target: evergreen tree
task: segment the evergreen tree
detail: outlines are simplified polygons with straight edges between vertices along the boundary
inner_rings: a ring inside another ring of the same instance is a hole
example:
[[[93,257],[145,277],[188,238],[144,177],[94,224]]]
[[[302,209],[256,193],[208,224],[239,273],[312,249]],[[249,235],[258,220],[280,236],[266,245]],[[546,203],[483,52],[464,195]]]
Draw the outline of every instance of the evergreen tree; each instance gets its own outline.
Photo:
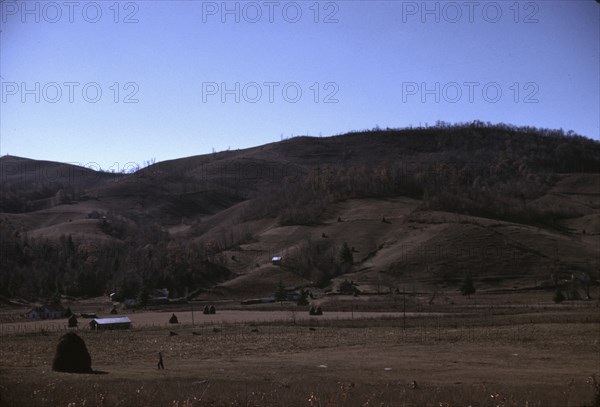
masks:
[[[287,298],[287,293],[284,286],[283,285],[282,281],[280,280],[279,284],[275,293],[275,300],[280,302],[283,303]]]
[[[348,265],[352,265],[353,263],[353,255],[352,251],[348,245],[347,242],[344,242],[339,254],[339,259],[342,264]]]
[[[69,254],[72,254],[76,252],[75,246],[71,234],[69,234],[67,240],[67,247]]]
[[[49,303],[53,305],[59,305],[61,302],[61,295],[59,290],[57,288],[52,295],[48,300]]]
[[[308,299],[309,294],[307,290],[301,289],[303,290],[300,290],[299,296],[297,300],[297,305],[300,306],[305,306],[309,304]]]
[[[150,296],[148,287],[144,284],[140,290],[138,294],[137,300],[139,305],[139,306],[144,307],[146,306],[149,300]]]
[[[467,298],[470,298],[470,295],[474,294],[476,291],[471,274],[467,273],[461,285],[460,290],[460,291],[463,296],[467,296]]]
[[[565,299],[565,298],[560,288],[557,288],[553,297],[553,301],[558,304],[563,302]]]

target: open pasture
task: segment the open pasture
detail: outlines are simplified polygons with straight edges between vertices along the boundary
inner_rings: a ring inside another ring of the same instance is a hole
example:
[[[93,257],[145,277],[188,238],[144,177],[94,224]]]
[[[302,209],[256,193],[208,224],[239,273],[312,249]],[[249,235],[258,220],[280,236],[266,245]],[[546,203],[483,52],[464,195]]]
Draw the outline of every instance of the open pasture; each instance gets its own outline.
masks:
[[[140,326],[124,331],[92,332],[86,329],[78,330],[92,355],[92,366],[97,374],[81,375],[52,372],[51,366],[54,349],[62,332],[3,333],[0,357],[0,404],[10,406],[226,406],[558,406],[593,406],[599,390],[600,368],[600,317],[596,306],[506,314],[438,316],[410,315],[404,328],[402,317],[382,315],[367,319],[355,313],[354,319],[294,318],[293,313],[282,311],[277,319],[269,312],[252,315],[254,320],[221,321],[192,325],[184,319],[180,325]],[[165,370],[156,369],[159,350],[164,354]]]
[[[317,318],[308,314],[305,310],[299,311],[276,310],[272,311],[254,311],[224,310],[212,315],[206,315],[199,311],[155,311],[131,313],[125,313],[130,319],[136,328],[155,328],[171,326],[169,319],[173,313],[177,316],[180,325],[195,325],[202,326],[211,325],[234,324],[239,325],[257,323],[276,323],[342,320],[401,319],[404,314],[400,312],[348,312],[340,311],[328,312]],[[18,322],[12,322],[0,324],[0,334],[34,333],[43,331],[52,332],[68,331],[67,319],[53,320],[25,320],[19,317]],[[406,312],[406,318],[427,317],[441,317],[447,314],[440,312]],[[82,318],[78,317],[79,330],[89,330],[90,318]],[[99,317],[109,317],[112,315],[99,315]]]

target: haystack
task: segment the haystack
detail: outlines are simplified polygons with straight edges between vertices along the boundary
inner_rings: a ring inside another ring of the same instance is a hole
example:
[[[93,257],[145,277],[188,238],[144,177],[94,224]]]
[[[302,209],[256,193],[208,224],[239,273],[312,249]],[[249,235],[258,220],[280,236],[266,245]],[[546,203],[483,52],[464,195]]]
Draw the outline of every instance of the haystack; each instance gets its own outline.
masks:
[[[178,319],[174,313],[173,313],[169,320],[169,323],[173,324],[177,324],[178,323]]]
[[[62,336],[59,341],[53,361],[52,368],[54,371],[74,373],[88,373],[92,372],[91,363],[91,357],[87,349],[84,341],[77,334],[70,332]]]

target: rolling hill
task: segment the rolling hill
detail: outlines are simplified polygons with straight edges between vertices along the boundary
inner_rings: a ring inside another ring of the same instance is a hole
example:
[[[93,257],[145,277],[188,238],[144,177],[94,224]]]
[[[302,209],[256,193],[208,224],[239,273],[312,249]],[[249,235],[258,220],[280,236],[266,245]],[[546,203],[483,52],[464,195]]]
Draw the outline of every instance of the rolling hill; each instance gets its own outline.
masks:
[[[476,123],[415,129],[366,131],[325,138],[299,137],[248,149],[194,156],[158,163],[131,174],[100,173],[71,165],[6,156],[0,158],[2,247],[0,295],[34,299],[60,293],[78,296],[97,295],[112,289],[133,296],[143,287],[169,287],[174,295],[210,295],[222,298],[244,298],[271,295],[280,281],[288,285],[332,288],[345,279],[354,281],[363,292],[384,293],[406,284],[425,291],[458,286],[466,273],[472,274],[480,290],[526,290],[547,288],[552,276],[565,280],[574,272],[585,272],[597,281],[600,263],[600,142],[558,131]],[[352,248],[352,264],[339,259],[343,243]],[[273,255],[284,256],[280,266],[270,264]]]

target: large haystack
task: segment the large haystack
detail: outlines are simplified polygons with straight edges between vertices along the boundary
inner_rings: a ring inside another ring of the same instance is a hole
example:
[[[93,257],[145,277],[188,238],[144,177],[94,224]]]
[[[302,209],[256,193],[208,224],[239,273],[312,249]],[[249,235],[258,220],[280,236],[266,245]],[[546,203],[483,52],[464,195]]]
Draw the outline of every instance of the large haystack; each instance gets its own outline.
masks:
[[[70,331],[61,337],[57,346],[52,367],[55,371],[75,373],[88,373],[92,372],[91,363],[91,358],[84,341],[76,334]]]

